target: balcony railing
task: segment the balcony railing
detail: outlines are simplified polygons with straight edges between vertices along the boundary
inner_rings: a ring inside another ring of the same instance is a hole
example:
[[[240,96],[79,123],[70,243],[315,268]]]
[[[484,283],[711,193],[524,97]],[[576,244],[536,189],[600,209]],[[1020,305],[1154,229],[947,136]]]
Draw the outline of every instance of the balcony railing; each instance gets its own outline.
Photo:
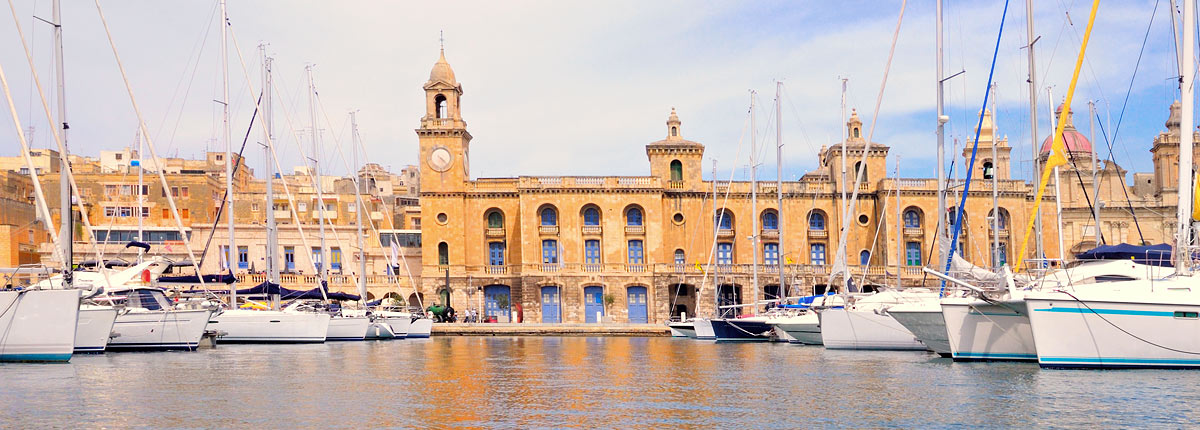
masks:
[[[669,181],[669,188],[672,189],[683,189],[684,187],[684,183],[685,182],[681,181],[671,180],[673,181]]]
[[[717,236],[720,238],[731,238],[735,236],[735,231],[732,229],[718,229],[717,232]]]
[[[808,237],[816,239],[817,238],[828,238],[828,231],[824,229],[808,229]]]
[[[559,235],[559,226],[549,226],[543,225],[539,227],[539,234],[544,235]]]
[[[508,270],[507,271],[507,266],[501,265],[490,265],[485,267],[485,273],[492,275],[502,275],[507,274]]]
[[[642,273],[646,272],[646,264],[627,264],[625,268],[627,272],[634,273]]]
[[[1003,238],[1007,238],[1011,235],[1010,234],[1009,230],[1005,228],[1001,228],[998,232],[999,234],[998,236],[1003,239]],[[988,236],[993,238],[993,235],[996,231],[990,228],[989,229]]]
[[[645,235],[645,227],[641,226],[627,225],[625,228],[625,233],[628,235]]]
[[[779,236],[779,229],[763,229],[761,235],[761,239],[768,240],[778,240]]]
[[[903,230],[903,235],[911,237],[923,237],[923,228],[919,227],[905,227]]]
[[[486,228],[485,233],[486,237],[493,238],[501,238],[505,237],[505,229],[501,227],[502,228]]]
[[[587,235],[602,235],[602,226],[596,225],[583,225],[581,231],[582,229],[582,234]]]

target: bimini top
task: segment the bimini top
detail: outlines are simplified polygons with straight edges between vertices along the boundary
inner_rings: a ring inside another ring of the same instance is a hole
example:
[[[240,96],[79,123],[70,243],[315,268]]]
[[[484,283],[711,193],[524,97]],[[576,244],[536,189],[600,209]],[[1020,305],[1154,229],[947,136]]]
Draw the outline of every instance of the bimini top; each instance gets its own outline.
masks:
[[[281,287],[279,284],[264,282],[254,287],[238,290],[236,294],[243,295],[262,295],[279,294],[281,300],[288,300],[311,299],[321,300],[327,297],[332,300],[347,301],[358,301],[362,298],[358,295],[336,292],[330,292],[326,289],[324,296],[321,290],[317,288],[306,290],[293,290]]]
[[[1173,267],[1172,256],[1172,246],[1168,244],[1162,244],[1143,246],[1122,243],[1115,245],[1103,245],[1076,255],[1078,260],[1132,260],[1136,263],[1164,267]]]

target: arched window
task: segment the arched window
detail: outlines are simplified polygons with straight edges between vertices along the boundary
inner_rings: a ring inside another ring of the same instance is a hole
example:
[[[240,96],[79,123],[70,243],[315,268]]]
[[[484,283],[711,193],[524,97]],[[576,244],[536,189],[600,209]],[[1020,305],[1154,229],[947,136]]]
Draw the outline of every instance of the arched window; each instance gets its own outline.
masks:
[[[869,264],[870,258],[870,252],[866,250],[862,250],[860,253],[860,265],[865,266]]]
[[[545,226],[557,226],[557,214],[556,210],[552,207],[544,207],[540,212],[540,216],[541,220],[540,225]]]
[[[445,242],[440,242],[438,245],[438,265],[449,265],[448,250],[448,244]]]
[[[589,207],[584,209],[583,216],[584,226],[596,226],[600,225],[600,212],[594,207]]]
[[[671,136],[674,137],[678,136],[678,132],[677,127],[673,126],[671,128]]]
[[[500,211],[496,210],[489,213],[487,217],[488,228],[503,228],[503,216]]]
[[[683,168],[682,163],[678,160],[673,160],[670,164],[670,181],[683,181]]]
[[[818,230],[818,231],[826,229],[826,220],[823,212],[819,211],[814,211],[810,213],[808,221],[810,230]]]
[[[982,166],[983,170],[983,179],[992,179],[994,176],[994,167],[992,161],[988,160],[983,162]]]
[[[856,138],[860,138],[860,128],[858,127],[854,127],[853,130],[853,137]]]
[[[636,207],[632,207],[627,210],[626,214],[627,224],[629,226],[639,226],[643,225],[643,215],[641,209]]]
[[[448,118],[448,111],[447,100],[444,95],[438,94],[435,98],[435,103],[436,111],[435,113],[437,118]]]
[[[674,261],[677,266],[682,266],[686,264],[685,253],[682,249],[678,249],[674,251]]]
[[[772,210],[768,210],[763,212],[761,220],[762,224],[762,228],[765,230],[778,230],[779,227],[778,216],[776,212]]]
[[[732,214],[727,210],[721,210],[714,216],[715,222],[720,230],[733,230]]]
[[[862,183],[866,183],[868,180],[867,172],[864,170],[861,162],[856,162],[854,166],[855,178],[859,176],[861,172]],[[853,179],[856,180],[858,179]]]
[[[999,214],[999,218],[997,219],[997,223],[1000,230],[1008,230],[1009,214],[1004,208],[1000,208]],[[996,211],[989,211],[989,217],[993,217]],[[989,219],[989,227],[992,225]]]
[[[920,215],[917,210],[913,209],[907,209],[903,214],[903,219],[905,228],[921,228],[921,219]]]

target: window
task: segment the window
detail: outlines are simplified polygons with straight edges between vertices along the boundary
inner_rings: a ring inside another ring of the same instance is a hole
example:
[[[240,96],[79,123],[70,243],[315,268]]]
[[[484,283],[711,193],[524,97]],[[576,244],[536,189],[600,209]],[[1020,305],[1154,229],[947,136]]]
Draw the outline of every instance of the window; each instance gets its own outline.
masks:
[[[866,173],[868,173],[864,170],[861,162],[855,162],[854,168],[855,178],[857,178],[860,174],[862,179],[862,183],[866,183],[869,179]],[[857,133],[857,128],[856,131]]]
[[[448,116],[447,100],[445,96],[441,94],[439,94],[434,98],[436,111],[436,118],[447,118]]]
[[[148,207],[141,207],[141,217],[144,218],[149,218],[150,214],[150,208]]]
[[[499,266],[504,265],[504,258],[505,244],[502,242],[489,242],[489,264],[493,266]]]
[[[229,255],[229,247],[226,245],[219,245],[219,266],[222,271],[229,269],[227,263]]]
[[[237,246],[237,261],[239,269],[248,269],[249,267],[248,246]]]
[[[826,226],[825,217],[823,213],[818,211],[815,211],[809,214],[809,230],[825,230]]]
[[[189,209],[185,208],[184,208],[180,210],[181,215],[180,215],[182,219],[189,219],[190,215],[189,213]]]
[[[299,212],[306,212],[307,210],[307,202],[299,202],[298,201],[297,206]]]
[[[487,218],[488,228],[503,228],[503,215],[498,211],[493,211],[488,214]]]
[[[217,154],[215,158],[217,162],[218,161],[223,161],[224,159],[223,154]]]
[[[318,272],[323,271],[323,264],[322,251],[320,247],[314,247],[311,249],[312,261]]]
[[[446,242],[440,242],[438,245],[438,265],[449,265],[448,252],[448,246]]]
[[[545,264],[558,264],[559,260],[558,255],[558,245],[556,240],[542,240],[542,262]]]
[[[1007,265],[1007,243],[1003,242],[998,242],[996,248],[995,263],[997,267]]]
[[[860,252],[860,264],[861,266],[865,266],[869,265],[870,257],[871,255],[869,251],[865,250],[864,250]]]
[[[285,269],[288,271],[295,271],[295,256],[294,247],[290,246],[284,247],[285,265]]]
[[[116,153],[115,155],[115,159],[118,160],[122,160],[123,156],[123,154],[121,153]]]
[[[921,228],[921,223],[920,216],[917,211],[913,209],[908,209],[903,214],[903,219],[905,228]]]
[[[672,126],[671,129],[671,136],[674,137],[678,136],[678,130],[676,126]]]
[[[909,266],[922,266],[922,257],[921,242],[907,242],[905,246],[906,254],[906,264]]]
[[[670,181],[682,181],[683,172],[683,168],[682,163],[678,160],[673,160],[670,164]],[[672,132],[675,133],[675,128],[672,126]]]
[[[171,196],[174,197],[179,197],[180,195],[179,187],[171,187]]]
[[[993,179],[994,175],[994,168],[993,164],[990,160],[988,161],[984,161],[982,167],[983,179]]]
[[[585,226],[596,226],[600,225],[600,215],[599,210],[593,207],[589,207],[584,210],[583,217]]]
[[[733,264],[733,244],[729,242],[721,242],[717,244],[717,264],[722,265],[728,265]]]
[[[331,260],[330,265],[331,269],[336,270],[342,270],[342,253],[340,248],[335,247],[331,249]]]
[[[763,260],[765,265],[779,265],[779,247],[777,243],[767,243],[763,245]]]
[[[732,230],[732,215],[729,211],[725,210],[721,210],[715,217],[718,229],[723,230]]]
[[[686,264],[685,253],[682,249],[677,249],[674,253],[674,261],[677,266],[681,266]]]
[[[1009,214],[1005,209],[1001,208],[999,212],[999,217],[997,222],[999,229],[1004,230],[1008,229]]]
[[[142,185],[141,188],[141,195],[143,196],[147,196],[149,195],[148,191],[149,187],[148,185]]]
[[[256,212],[260,211],[260,207],[258,203],[256,202],[254,203],[252,203],[251,208],[252,212]]]
[[[776,212],[772,211],[765,211],[762,215],[762,228],[765,230],[778,230],[779,225],[778,222],[778,216]]]
[[[644,264],[643,253],[643,240],[630,240],[628,243],[628,264]]]
[[[640,208],[634,207],[628,210],[626,214],[627,221],[627,225],[632,226],[639,226],[643,225],[643,221],[642,212]]]
[[[188,186],[184,186],[180,188],[180,196],[186,198],[190,196],[189,188]]]
[[[541,225],[546,226],[557,226],[557,214],[554,208],[548,207],[541,210],[540,214],[541,218]]]
[[[104,210],[105,217],[107,217],[111,218],[116,216],[116,208],[114,207],[105,207]]]
[[[121,217],[130,217],[132,216],[133,208],[129,207],[119,207],[118,210],[118,216]]]
[[[105,196],[114,196],[118,194],[118,189],[117,185],[104,185],[104,192]],[[28,174],[27,168],[23,168],[24,171],[23,174]]]
[[[585,264],[601,264],[600,241],[595,239],[585,240]]]
[[[824,244],[810,244],[810,263],[814,265],[826,265],[826,248]]]
[[[860,138],[860,128],[856,127],[854,127],[853,130],[853,137],[856,138]]]

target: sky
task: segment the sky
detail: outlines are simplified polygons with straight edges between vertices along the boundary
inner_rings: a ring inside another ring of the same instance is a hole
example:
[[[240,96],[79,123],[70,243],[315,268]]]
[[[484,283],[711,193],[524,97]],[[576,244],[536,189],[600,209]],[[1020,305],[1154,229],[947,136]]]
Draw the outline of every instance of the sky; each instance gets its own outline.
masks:
[[[842,132],[841,81],[847,79],[846,105],[858,111],[875,142],[889,146],[903,177],[936,177],[936,93],[934,1],[911,1],[906,6],[885,87],[881,84],[902,4],[894,1],[609,1],[592,3],[555,1],[349,2],[242,0],[229,2],[229,72],[231,128],[235,149],[241,146],[261,83],[260,44],[274,60],[276,149],[286,170],[302,162],[312,146],[306,67],[312,64],[323,170],[344,175],[350,167],[348,113],[355,110],[366,159],[396,171],[419,160],[416,128],[425,111],[422,87],[442,45],[463,89],[462,113],[471,133],[471,177],[507,177],[523,175],[648,175],[644,145],[664,138],[670,108],[677,108],[684,137],[706,145],[706,171],[716,159],[719,178],[747,179],[751,153],[750,110],[753,89],[760,179],[775,179],[775,82],[781,81],[784,179],[794,179],[817,168],[819,147],[836,142]],[[222,82],[217,1],[170,2],[131,0],[100,2],[158,155],[200,158],[205,150],[224,150],[221,116]],[[1099,10],[1073,103],[1077,128],[1088,135],[1087,100],[1095,101],[1099,123],[1095,132],[1101,157],[1110,157],[1104,134],[1112,140],[1112,157],[1130,171],[1150,171],[1152,138],[1165,129],[1169,103],[1179,98],[1177,57],[1167,0],[1106,1]],[[998,128],[1013,147],[1013,178],[1031,178],[1025,2],[977,1],[945,1],[945,75],[963,72],[945,82],[947,155],[961,154],[962,142],[970,141],[983,103],[996,36],[1003,24],[994,74]],[[94,3],[72,0],[62,10],[70,151],[89,156],[134,145],[138,122]],[[7,75],[23,129],[31,127],[34,148],[55,146],[14,22],[24,30],[40,80],[54,103],[52,34],[50,0],[16,0],[16,20],[6,11],[0,18],[0,63]],[[1083,0],[1038,1],[1033,12],[1038,93],[1038,143],[1051,131],[1047,86],[1056,106],[1066,93],[1091,4]],[[261,174],[265,161],[256,124],[245,147],[249,165]],[[20,153],[11,119],[0,122],[0,156]]]

